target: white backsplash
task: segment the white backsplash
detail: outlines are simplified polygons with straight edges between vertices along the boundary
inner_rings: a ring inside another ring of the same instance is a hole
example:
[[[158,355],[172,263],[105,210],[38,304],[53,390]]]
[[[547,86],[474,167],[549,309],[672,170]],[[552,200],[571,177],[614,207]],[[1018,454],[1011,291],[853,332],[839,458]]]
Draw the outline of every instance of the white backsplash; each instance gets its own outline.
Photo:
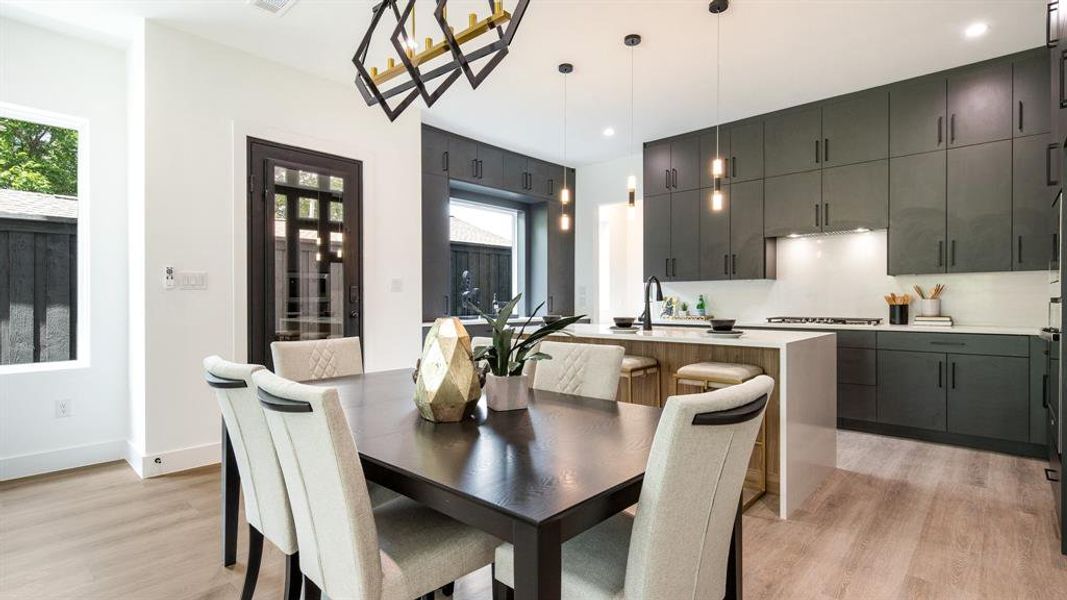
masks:
[[[942,314],[952,316],[957,324],[1041,327],[1047,324],[1048,272],[1022,272],[891,276],[887,274],[887,231],[787,239],[779,239],[777,247],[777,280],[702,282],[668,282],[663,285],[665,295],[677,296],[689,303],[691,312],[699,294],[704,294],[708,304],[708,312],[722,318],[733,318],[741,322],[759,322],[770,316],[789,315],[808,316],[880,317],[888,321],[888,311],[883,296],[893,292],[915,294],[911,287],[917,284],[926,289],[939,282],[947,285],[942,300]]]

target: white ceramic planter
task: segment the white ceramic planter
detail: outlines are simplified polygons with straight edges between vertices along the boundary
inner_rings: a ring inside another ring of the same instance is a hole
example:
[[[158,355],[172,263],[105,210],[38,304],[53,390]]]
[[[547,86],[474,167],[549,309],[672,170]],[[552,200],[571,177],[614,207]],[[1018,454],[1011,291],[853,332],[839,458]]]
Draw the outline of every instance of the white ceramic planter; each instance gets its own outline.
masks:
[[[490,374],[486,375],[484,390],[487,400],[488,409],[496,411],[506,411],[526,409],[528,405],[529,395],[529,383],[527,375],[510,376],[501,377]]]

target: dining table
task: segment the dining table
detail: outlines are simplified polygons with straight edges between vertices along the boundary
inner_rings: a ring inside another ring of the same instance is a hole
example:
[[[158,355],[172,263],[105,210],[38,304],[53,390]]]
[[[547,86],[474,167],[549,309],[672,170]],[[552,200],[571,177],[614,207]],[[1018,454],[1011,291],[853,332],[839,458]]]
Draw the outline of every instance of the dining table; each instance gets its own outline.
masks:
[[[519,600],[558,600],[561,596],[562,544],[638,502],[647,462],[661,413],[659,408],[532,389],[528,409],[501,412],[488,410],[483,396],[471,417],[457,423],[434,423],[421,418],[414,402],[415,386],[410,368],[305,382],[336,389],[357,449],[366,479],[415,500],[454,519],[514,544],[514,597]],[[223,426],[222,479],[223,527],[223,564],[235,562],[240,478],[227,433]],[[739,508],[733,529],[727,568],[726,598],[741,598],[741,521]]]

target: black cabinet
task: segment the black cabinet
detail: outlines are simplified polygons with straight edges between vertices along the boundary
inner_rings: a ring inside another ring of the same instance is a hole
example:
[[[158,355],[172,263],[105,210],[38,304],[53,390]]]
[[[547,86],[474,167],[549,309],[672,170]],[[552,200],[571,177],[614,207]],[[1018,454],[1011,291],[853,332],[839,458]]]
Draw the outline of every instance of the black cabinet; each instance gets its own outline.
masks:
[[[765,180],[764,203],[765,208],[764,221],[764,236],[769,237],[779,237],[797,234],[817,233],[821,231],[822,215],[822,172],[817,170],[776,177],[769,177]]]
[[[948,272],[983,272],[1011,270],[1012,252],[1011,242],[1012,188],[1012,144],[1010,140],[950,149],[947,158],[947,194]]]
[[[450,135],[448,143],[449,176],[452,178],[475,183],[479,182],[478,148],[479,144],[472,140]]]
[[[1045,444],[1047,440],[1046,432],[1047,406],[1047,400],[1050,390],[1055,388],[1050,385],[1054,382],[1050,379],[1048,348],[1050,343],[1045,340],[1035,336],[1030,339],[1029,376],[1029,442],[1036,444]]]
[[[699,137],[693,135],[680,138],[644,145],[644,196],[656,195],[673,191],[697,190],[701,184],[701,146]]]
[[[890,158],[890,180],[888,244],[888,273],[892,275],[903,274],[944,272],[946,268],[946,152],[941,151]]]
[[[822,141],[821,108],[815,107],[775,115],[764,120],[764,160],[766,178],[811,170],[819,168],[822,158]]]
[[[826,168],[887,158],[889,154],[889,94],[887,89],[883,88],[872,91],[855,94],[825,104],[822,110],[822,154],[821,167]]]
[[[423,126],[422,131],[422,172],[440,175],[447,175],[449,168],[449,136],[444,132]]]
[[[838,399],[837,397],[838,418],[858,421],[877,422],[877,390],[876,386],[866,385],[844,384],[838,383],[837,388]]]
[[[1012,66],[1010,62],[997,62],[953,73],[948,78],[948,147],[956,147],[1012,138]]]
[[[822,173],[822,231],[847,231],[859,229],[882,229],[888,227],[889,187],[889,167],[887,159],[825,169]]]
[[[500,188],[504,186],[504,151],[496,147],[480,144],[478,148],[478,183],[487,187]]]
[[[989,438],[1027,442],[1029,435],[1028,370],[1028,359],[1019,357],[983,356],[955,354],[948,354],[947,432]]]
[[[730,152],[729,159],[726,165],[728,176],[731,182],[744,182],[764,178],[764,125],[762,120],[752,120],[739,123],[729,128]]]
[[[669,193],[672,188],[671,159],[671,145],[668,141],[651,144],[646,144],[643,151],[643,191],[645,197]]]
[[[643,201],[643,270],[645,278],[653,275],[662,280],[666,280],[670,272],[671,214],[671,199],[669,194],[654,196],[646,196]]]
[[[422,225],[423,321],[430,321],[449,314],[450,283],[449,279],[451,254],[450,249],[449,194],[448,178],[443,175],[422,173]]]
[[[1057,253],[1056,240],[1057,217],[1052,204],[1060,188],[1058,177],[1054,172],[1054,157],[1057,153],[1057,146],[1049,143],[1047,134],[1016,138],[1013,143],[1012,210],[1013,270],[1047,270]]]
[[[575,247],[574,240],[575,225],[574,203],[575,199],[572,194],[572,202],[564,207],[557,197],[548,200],[547,286],[546,314],[573,315],[575,311],[574,300],[575,273],[574,262]],[[570,217],[570,227],[565,230],[560,227],[561,215],[564,210]]]
[[[890,131],[890,155],[896,157],[946,148],[946,82],[944,77],[928,77],[891,86],[889,123]]]
[[[507,190],[518,193],[528,193],[529,187],[529,173],[527,169],[528,161],[528,157],[510,152],[505,152],[503,160],[503,183],[502,187]]]
[[[700,211],[700,279],[710,281],[731,279],[731,214],[733,210],[732,186],[724,185],[722,189],[723,199],[723,209],[718,211],[711,210],[711,195],[714,191],[709,188],[700,191],[704,201]]]
[[[1050,129],[1051,112],[1049,91],[1050,81],[1047,55],[1037,54],[1013,61],[1013,110],[1015,111],[1013,127],[1013,136],[1020,137],[1048,133]]]
[[[729,186],[730,244],[731,253],[730,268],[731,279],[772,279],[776,276],[775,265],[775,248],[773,240],[767,241],[764,237],[764,183],[761,179],[742,182],[736,182]]]
[[[700,187],[705,188],[710,188],[714,186],[714,180],[712,166],[713,160],[717,157],[722,158],[724,162],[724,168],[722,179],[724,184],[730,181],[731,132],[729,128],[721,127],[718,133],[713,129],[700,136],[700,149],[701,153],[700,168]]]
[[[530,185],[529,191],[533,195],[546,198],[557,198],[558,193],[562,186],[563,174],[563,167],[532,158],[528,160],[528,166]]]
[[[700,246],[701,194],[698,190],[671,193],[670,208],[671,212],[670,223],[670,269],[669,276],[670,280],[691,281],[700,280]]]
[[[945,431],[947,419],[946,392],[946,360],[944,354],[917,352],[878,350],[877,422],[881,423],[935,431]]]

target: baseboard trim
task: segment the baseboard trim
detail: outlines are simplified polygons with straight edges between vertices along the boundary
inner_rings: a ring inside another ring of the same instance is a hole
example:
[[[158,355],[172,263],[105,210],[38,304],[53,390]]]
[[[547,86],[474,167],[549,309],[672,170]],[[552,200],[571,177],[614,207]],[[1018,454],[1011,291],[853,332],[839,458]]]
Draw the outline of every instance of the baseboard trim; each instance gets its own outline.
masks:
[[[221,443],[212,443],[141,456],[139,461],[140,469],[134,466],[134,470],[143,478],[156,477],[218,463],[220,462]]]
[[[0,458],[0,481],[4,481],[87,466],[127,458],[127,448],[128,444],[126,440],[114,440],[100,443],[72,447],[25,455]]]
[[[1034,458],[1047,457],[1047,446],[1025,442],[993,439],[946,432],[932,431],[902,426],[848,419],[838,417],[838,428],[890,436],[951,445]]]

